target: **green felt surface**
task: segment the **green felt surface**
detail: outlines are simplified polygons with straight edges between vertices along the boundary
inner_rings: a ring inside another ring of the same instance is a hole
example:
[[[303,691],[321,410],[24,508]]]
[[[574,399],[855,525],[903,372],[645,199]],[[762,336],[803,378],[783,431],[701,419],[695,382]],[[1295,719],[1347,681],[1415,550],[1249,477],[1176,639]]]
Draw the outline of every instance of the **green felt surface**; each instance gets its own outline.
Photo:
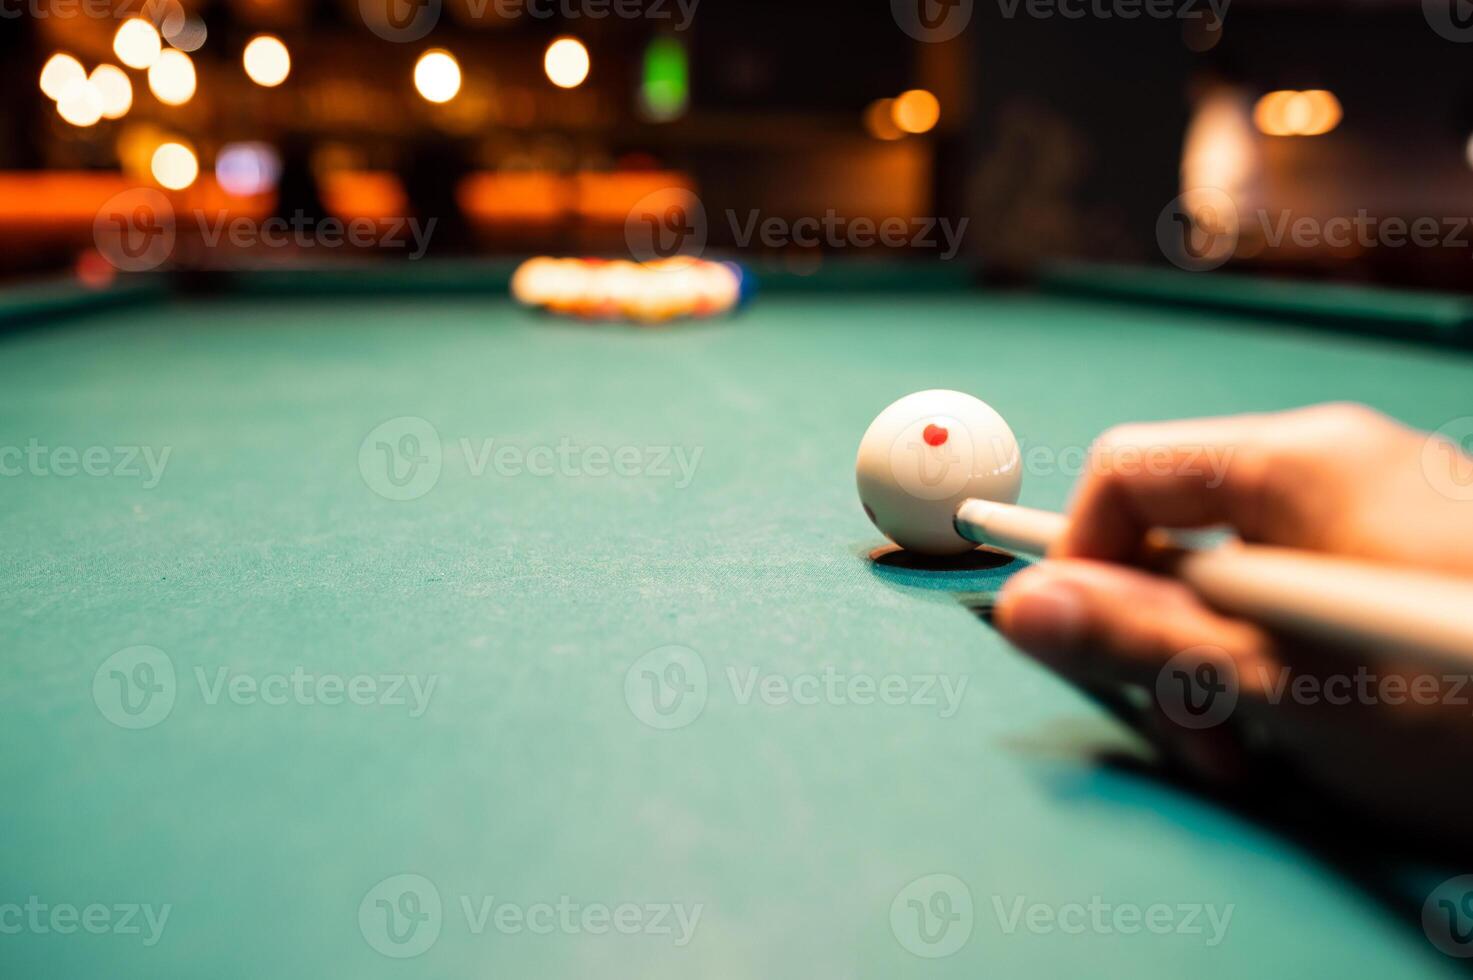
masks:
[[[14,285],[0,290],[0,331],[16,326],[94,312],[133,304],[159,301],[167,296],[167,282],[159,276],[126,276],[103,288],[89,288],[81,286],[71,277]]]
[[[1014,653],[933,578],[877,569],[865,556],[879,542],[856,504],[851,474],[857,438],[880,407],[914,388],[959,387],[991,400],[1030,445],[1079,448],[1112,422],[1360,399],[1427,428],[1467,413],[1473,362],[1439,352],[1175,312],[1044,298],[769,297],[732,322],[663,330],[590,328],[532,317],[489,298],[187,302],[111,312],[0,340],[0,446],[169,448],[161,479],[24,474],[0,479],[0,639],[6,678],[0,689],[0,902],[171,906],[161,936],[27,930],[0,936],[0,974],[9,977],[672,977],[1449,976],[1455,969],[1420,934],[1289,843],[1193,797],[1095,761],[1101,749],[1139,750],[1104,713]],[[473,446],[677,447],[701,454],[694,476],[472,473],[460,440]],[[407,676],[437,684],[422,715],[395,704],[250,703],[210,692],[222,667],[232,675]],[[935,705],[744,703],[738,685],[757,676],[936,677],[967,686],[954,715]],[[661,903],[703,907],[692,940],[556,926],[548,935],[477,923],[485,899],[526,909],[563,898],[579,907]],[[1030,905],[1232,906],[1226,934],[1172,934],[1007,930],[1018,899]],[[948,958],[923,959],[897,939],[890,909],[904,885],[926,874],[950,874],[969,888],[976,914],[965,943]],[[417,500],[389,501],[359,449],[375,426],[402,415],[429,420],[443,445],[439,482]],[[683,727],[659,730],[635,716],[625,676],[651,650],[688,647],[707,669],[704,711]],[[437,939],[411,960],[381,955],[374,887],[400,873],[430,880],[443,902]],[[158,648],[175,670],[171,712],[149,728],[122,729],[107,660],[136,644]],[[1066,499],[1068,473],[1030,473],[1024,502],[1052,508]],[[1003,569],[965,576],[963,592],[987,592]]]
[[[261,265],[206,274],[204,278],[238,293],[277,296],[383,293],[491,294],[505,296],[518,261],[478,258],[389,264],[369,261],[324,263],[310,267]],[[744,268],[767,290],[790,292],[938,292],[963,290],[971,287],[976,272],[965,262],[835,261],[799,272],[786,265],[771,261],[745,261]],[[715,252],[707,257],[715,261],[729,257]],[[732,254],[730,261],[746,258]]]
[[[1358,285],[1311,283],[1296,280],[1232,274],[1206,274],[1143,266],[1084,263],[1061,263],[1044,269],[1038,279],[1046,288],[1063,293],[1175,304],[1324,324],[1338,330],[1353,330],[1462,346],[1473,345],[1473,301],[1462,295]]]

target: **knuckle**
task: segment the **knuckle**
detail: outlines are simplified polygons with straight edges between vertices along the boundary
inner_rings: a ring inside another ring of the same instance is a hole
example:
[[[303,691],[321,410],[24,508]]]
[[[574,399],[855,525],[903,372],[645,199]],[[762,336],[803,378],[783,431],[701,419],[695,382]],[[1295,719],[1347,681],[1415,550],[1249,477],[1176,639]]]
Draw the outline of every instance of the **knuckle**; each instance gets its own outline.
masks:
[[[1385,415],[1361,403],[1342,401],[1328,403],[1301,410],[1300,415],[1309,434],[1320,436],[1332,435],[1347,436],[1357,436],[1374,435],[1391,428],[1391,422]]]
[[[1096,478],[1109,480],[1118,478],[1123,474],[1119,473],[1121,461],[1132,457],[1151,442],[1150,426],[1138,423],[1127,423],[1110,427],[1097,438],[1090,448],[1090,475]]]
[[[1332,520],[1355,485],[1345,477],[1362,471],[1381,457],[1385,439],[1392,429],[1385,417],[1362,405],[1336,402],[1291,413],[1283,425],[1273,427],[1265,441],[1240,457],[1238,475],[1244,506],[1252,508],[1252,526],[1294,530],[1301,535]]]
[[[1338,402],[1310,407],[1288,415],[1285,425],[1273,427],[1267,444],[1276,464],[1293,473],[1325,479],[1375,462],[1383,457],[1401,435],[1401,428],[1384,414],[1359,403]]]
[[[1138,423],[1124,423],[1114,425],[1108,428],[1097,437],[1094,444],[1095,450],[1103,450],[1136,444],[1144,427]]]

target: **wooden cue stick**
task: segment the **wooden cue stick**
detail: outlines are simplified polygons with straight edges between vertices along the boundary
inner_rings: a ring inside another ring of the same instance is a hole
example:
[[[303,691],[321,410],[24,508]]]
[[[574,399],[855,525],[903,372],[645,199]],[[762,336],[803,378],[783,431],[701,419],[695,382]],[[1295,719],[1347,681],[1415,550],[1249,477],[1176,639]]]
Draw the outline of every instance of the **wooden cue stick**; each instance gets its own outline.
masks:
[[[1213,607],[1260,624],[1323,642],[1369,651],[1418,653],[1473,670],[1473,580],[1303,551],[1238,543],[1198,551],[1161,544],[1151,544],[1149,567],[1183,581]],[[1014,552],[1043,556],[1064,531],[1068,520],[1061,514],[975,499],[959,506],[955,522],[958,533],[968,540]]]

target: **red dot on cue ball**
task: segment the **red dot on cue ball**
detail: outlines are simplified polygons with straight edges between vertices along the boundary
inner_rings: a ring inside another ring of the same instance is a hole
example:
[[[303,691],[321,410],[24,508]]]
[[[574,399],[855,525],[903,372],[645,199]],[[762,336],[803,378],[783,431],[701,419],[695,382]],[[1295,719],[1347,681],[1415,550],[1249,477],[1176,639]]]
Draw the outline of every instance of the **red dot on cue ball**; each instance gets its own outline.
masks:
[[[933,424],[928,424],[923,432],[923,438],[927,445],[937,447],[945,444],[949,436],[948,430],[944,427]]]

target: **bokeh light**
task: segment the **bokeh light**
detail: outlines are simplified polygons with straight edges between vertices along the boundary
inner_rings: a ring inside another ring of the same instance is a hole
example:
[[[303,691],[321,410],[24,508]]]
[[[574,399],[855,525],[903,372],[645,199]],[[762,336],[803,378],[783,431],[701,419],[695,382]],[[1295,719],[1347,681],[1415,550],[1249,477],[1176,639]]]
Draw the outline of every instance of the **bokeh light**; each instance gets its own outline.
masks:
[[[86,78],[86,73],[80,62],[69,54],[56,53],[44,65],[40,75],[40,88],[45,95],[54,101],[58,101],[69,83]]]
[[[104,105],[102,94],[86,77],[70,80],[65,86],[57,103],[57,111],[65,121],[75,126],[88,127],[94,125],[102,118]]]
[[[646,118],[659,122],[671,121],[683,115],[687,109],[689,98],[689,67],[685,49],[681,42],[671,37],[656,37],[646,48],[643,63],[643,74],[640,90],[640,109]]]
[[[113,65],[106,64],[96,67],[88,79],[96,89],[102,99],[102,116],[108,119],[118,119],[125,115],[132,106],[133,96],[131,80],[121,69]]]
[[[443,104],[453,99],[460,90],[462,82],[461,68],[453,55],[443,49],[432,49],[421,56],[417,62],[414,71],[414,84],[420,96],[432,103]]]
[[[180,30],[187,21],[187,15],[179,0],[144,0],[139,16],[145,18],[157,28],[162,37],[167,39]]]
[[[940,116],[940,105],[936,97],[928,91],[921,89],[913,89],[903,93],[895,99],[892,108],[892,117],[895,124],[902,131],[914,134],[926,133],[936,126]]]
[[[245,48],[243,54],[243,62],[246,73],[253,82],[264,87],[274,87],[283,83],[290,73],[291,61],[289,52],[285,44],[275,36],[263,34],[252,38]]]
[[[227,143],[216,156],[215,171],[216,181],[225,192],[237,196],[250,196],[265,193],[273,189],[280,177],[281,165],[279,154],[268,144],[260,142]]]
[[[589,73],[591,63],[589,53],[583,43],[574,38],[564,37],[556,40],[547,48],[544,58],[544,69],[549,80],[559,87],[567,89],[575,88],[584,82]]]
[[[193,52],[202,47],[208,37],[208,30],[203,20],[194,15],[181,18],[166,18],[161,30],[163,37],[172,46],[182,51]]]
[[[78,254],[74,267],[74,272],[78,282],[86,288],[97,290],[106,288],[115,281],[118,269],[95,248],[86,248]]]
[[[1333,131],[1343,119],[1343,108],[1337,97],[1326,89],[1305,91],[1281,90],[1268,93],[1259,100],[1254,111],[1254,122],[1259,131],[1269,136],[1318,136]]]
[[[184,104],[192,98],[196,90],[197,79],[193,62],[185,52],[170,49],[162,52],[148,71],[148,81],[150,90],[159,101],[167,105],[175,106]]]
[[[1306,131],[1312,124],[1315,110],[1314,101],[1303,92],[1297,92],[1284,102],[1282,112],[1283,123],[1289,134],[1300,134]]]
[[[1254,122],[1259,131],[1267,135],[1278,136],[1291,135],[1286,118],[1286,108],[1297,93],[1290,91],[1275,91],[1265,94],[1257,103],[1254,110]]]
[[[1337,128],[1343,118],[1343,108],[1337,97],[1327,90],[1312,90],[1301,93],[1302,98],[1311,104],[1307,122],[1298,134],[1306,136],[1316,136],[1326,134]]]
[[[154,178],[164,188],[172,190],[182,190],[192,185],[198,177],[199,168],[197,159],[193,151],[182,143],[174,142],[166,142],[158,147],[154,152],[151,159],[151,171]]]
[[[146,181],[151,175],[151,161],[154,150],[162,143],[171,140],[170,134],[151,123],[134,120],[125,121],[121,125],[114,145],[122,172],[134,181]]]
[[[873,138],[885,141],[899,140],[906,134],[894,123],[894,99],[883,98],[873,101],[864,112],[864,124],[868,132]]]
[[[113,49],[119,60],[126,66],[137,69],[147,69],[154,65],[162,53],[162,43],[159,33],[149,21],[134,17],[120,25],[114,36]]]
[[[1261,164],[1258,143],[1247,102],[1234,87],[1224,85],[1205,90],[1199,95],[1183,141],[1180,172],[1182,188],[1215,188],[1237,201],[1252,197],[1254,180]]]

